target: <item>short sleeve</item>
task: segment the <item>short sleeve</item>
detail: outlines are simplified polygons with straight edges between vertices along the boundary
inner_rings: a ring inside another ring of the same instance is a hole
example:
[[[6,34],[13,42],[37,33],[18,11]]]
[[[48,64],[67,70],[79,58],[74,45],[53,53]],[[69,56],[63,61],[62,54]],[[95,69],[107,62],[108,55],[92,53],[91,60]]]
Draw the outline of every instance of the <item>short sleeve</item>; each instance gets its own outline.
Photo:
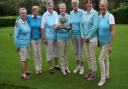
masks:
[[[109,16],[109,23],[111,24],[115,24],[115,20],[113,15],[111,13]]]
[[[41,24],[41,28],[44,29],[45,27],[46,22],[45,15],[42,16]]]
[[[55,25],[59,23],[59,16],[56,12],[55,19]]]

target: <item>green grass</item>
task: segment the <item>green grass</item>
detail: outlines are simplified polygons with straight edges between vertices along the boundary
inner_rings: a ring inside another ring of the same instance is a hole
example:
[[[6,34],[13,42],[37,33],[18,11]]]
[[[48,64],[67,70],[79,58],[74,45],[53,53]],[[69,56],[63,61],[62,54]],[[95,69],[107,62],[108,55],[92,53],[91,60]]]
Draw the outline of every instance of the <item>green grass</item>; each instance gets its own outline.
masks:
[[[49,74],[47,70],[47,63],[45,57],[45,47],[43,44],[42,48],[43,46],[43,73],[41,76],[37,76],[35,73],[33,64],[33,60],[31,56],[29,62],[29,67],[32,72],[33,72],[31,76],[30,80],[25,81],[21,79],[21,75],[20,64],[19,56],[16,52],[15,50],[13,37],[10,37],[10,34],[13,34],[13,27],[0,28],[0,89],[128,89],[128,64],[128,39],[128,26],[126,25],[116,25],[116,37],[115,39],[112,53],[110,55],[110,79],[103,87],[99,88],[97,85],[100,78],[99,66],[98,65],[97,78],[95,81],[86,81],[83,77],[85,76],[81,76],[76,74],[70,74],[70,75],[65,77],[60,74],[62,73],[58,72],[55,72],[55,74]],[[75,66],[75,62],[74,59],[72,45],[70,48],[70,56],[69,61],[70,69],[73,70]],[[88,70],[87,67],[87,63],[85,58],[85,72],[86,74]],[[97,57],[98,59],[99,52],[99,48],[97,51]]]

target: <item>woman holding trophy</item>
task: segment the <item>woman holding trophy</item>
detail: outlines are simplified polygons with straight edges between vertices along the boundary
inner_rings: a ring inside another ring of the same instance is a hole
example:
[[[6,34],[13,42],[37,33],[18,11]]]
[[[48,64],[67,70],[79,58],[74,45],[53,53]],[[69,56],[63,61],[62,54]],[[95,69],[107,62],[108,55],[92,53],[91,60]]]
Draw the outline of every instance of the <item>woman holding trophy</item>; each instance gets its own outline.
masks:
[[[59,8],[60,12],[58,25],[56,26],[57,36],[57,41],[58,49],[59,57],[60,61],[61,71],[63,75],[68,75],[66,74],[71,73],[68,67],[68,49],[70,34],[70,27],[69,20],[69,16],[66,12],[66,7],[65,3],[61,3],[60,5],[59,3]]]

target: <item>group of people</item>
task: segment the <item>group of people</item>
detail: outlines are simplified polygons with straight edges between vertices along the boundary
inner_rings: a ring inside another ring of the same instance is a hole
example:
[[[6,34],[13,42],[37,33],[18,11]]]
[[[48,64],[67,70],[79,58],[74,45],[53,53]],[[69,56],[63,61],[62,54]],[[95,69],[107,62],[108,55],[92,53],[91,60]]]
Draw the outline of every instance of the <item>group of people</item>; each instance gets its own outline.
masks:
[[[68,63],[69,47],[70,39],[72,40],[72,44],[74,49],[74,53],[76,62],[76,66],[74,70],[73,69],[73,73],[77,73],[81,75],[84,74],[84,54],[83,49],[85,48],[86,57],[88,62],[89,72],[85,77],[88,81],[95,80],[96,76],[97,66],[95,53],[97,46],[101,46],[101,49],[99,57],[99,62],[101,74],[101,78],[98,84],[98,86],[103,86],[105,83],[108,78],[109,80],[109,67],[108,52],[111,52],[112,48],[113,41],[115,34],[115,24],[114,17],[111,13],[107,11],[108,4],[107,0],[101,0],[99,5],[100,11],[101,12],[99,16],[97,11],[93,9],[94,4],[94,0],[86,0],[85,3],[85,10],[79,9],[79,0],[72,0],[71,2],[73,10],[69,13],[71,14],[66,13],[66,7],[65,3],[60,3],[59,5],[60,15],[55,11],[54,10],[54,5],[52,1],[48,2],[47,5],[47,11],[41,16],[39,16],[39,7],[37,6],[33,6],[32,9],[32,15],[27,15],[27,10],[24,8],[20,8],[19,11],[19,15],[20,15],[16,21],[16,24],[14,32],[16,48],[16,51],[19,52],[21,61],[22,71],[22,78],[26,80],[30,78],[29,77],[30,72],[28,68],[28,49],[31,45],[33,51],[35,70],[37,75],[42,74],[42,43],[46,44],[46,57],[48,64],[48,68],[50,73],[54,73],[55,68],[56,69],[60,69],[63,75],[67,75],[72,72],[69,69]]]

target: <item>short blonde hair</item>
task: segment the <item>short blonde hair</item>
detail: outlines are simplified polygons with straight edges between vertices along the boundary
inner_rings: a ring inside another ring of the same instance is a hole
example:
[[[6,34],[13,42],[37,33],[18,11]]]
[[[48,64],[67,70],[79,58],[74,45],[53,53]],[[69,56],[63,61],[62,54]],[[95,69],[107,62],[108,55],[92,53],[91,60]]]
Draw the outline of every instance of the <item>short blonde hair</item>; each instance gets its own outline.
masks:
[[[24,7],[19,9],[19,14],[21,14],[21,11],[25,10],[27,13],[27,9]]]
[[[41,9],[37,6],[33,6],[32,9],[32,11],[37,10],[39,11]]]
[[[66,8],[66,4],[64,3],[60,3],[59,6],[59,8],[63,7]]]

